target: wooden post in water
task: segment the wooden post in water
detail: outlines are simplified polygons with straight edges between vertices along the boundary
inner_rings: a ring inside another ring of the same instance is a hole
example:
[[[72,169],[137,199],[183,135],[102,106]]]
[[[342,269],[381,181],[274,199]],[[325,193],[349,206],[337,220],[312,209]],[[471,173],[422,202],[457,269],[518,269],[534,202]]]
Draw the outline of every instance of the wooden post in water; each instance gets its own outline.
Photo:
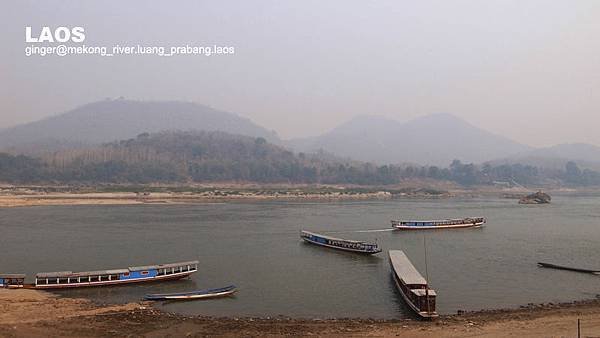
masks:
[[[578,317],[577,324],[577,337],[580,338],[580,320]]]

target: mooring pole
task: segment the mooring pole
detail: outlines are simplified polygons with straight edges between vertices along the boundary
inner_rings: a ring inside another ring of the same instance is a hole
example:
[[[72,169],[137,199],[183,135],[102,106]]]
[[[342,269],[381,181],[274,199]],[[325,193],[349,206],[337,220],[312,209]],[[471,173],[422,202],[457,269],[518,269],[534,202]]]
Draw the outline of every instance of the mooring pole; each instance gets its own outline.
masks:
[[[578,317],[577,324],[577,337],[580,338],[580,320]]]

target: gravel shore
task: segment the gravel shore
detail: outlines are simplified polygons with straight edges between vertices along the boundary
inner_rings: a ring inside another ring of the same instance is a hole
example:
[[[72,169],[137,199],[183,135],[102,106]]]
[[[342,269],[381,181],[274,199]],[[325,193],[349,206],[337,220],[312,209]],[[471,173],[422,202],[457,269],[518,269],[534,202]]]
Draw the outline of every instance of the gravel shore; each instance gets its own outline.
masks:
[[[470,312],[459,315],[442,316],[436,321],[426,322],[410,319],[396,320],[348,319],[295,319],[282,317],[268,318],[219,318],[186,316],[164,312],[153,308],[151,303],[144,302],[121,305],[98,305],[83,299],[60,298],[43,291],[22,289],[18,290],[0,289],[0,337],[83,337],[128,336],[160,337],[167,336],[222,336],[226,337],[251,336],[269,337],[284,336],[297,336],[358,337],[366,336],[381,337],[543,337],[572,337],[577,335],[577,320],[581,319],[581,337],[600,336],[600,300],[593,300],[560,304],[533,305],[511,310],[497,310]]]

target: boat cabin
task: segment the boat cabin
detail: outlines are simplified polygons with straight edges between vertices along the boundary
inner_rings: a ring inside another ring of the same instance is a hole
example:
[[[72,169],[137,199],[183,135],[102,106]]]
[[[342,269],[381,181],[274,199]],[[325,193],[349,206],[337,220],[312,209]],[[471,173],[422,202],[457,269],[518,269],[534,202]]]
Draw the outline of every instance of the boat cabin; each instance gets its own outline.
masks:
[[[0,288],[19,288],[23,287],[25,278],[27,276],[24,274],[0,274]]]

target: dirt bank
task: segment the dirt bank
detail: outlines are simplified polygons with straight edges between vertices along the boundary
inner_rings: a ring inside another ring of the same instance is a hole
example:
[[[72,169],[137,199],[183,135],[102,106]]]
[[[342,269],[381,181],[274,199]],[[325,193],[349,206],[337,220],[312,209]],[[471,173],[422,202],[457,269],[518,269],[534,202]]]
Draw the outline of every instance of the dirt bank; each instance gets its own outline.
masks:
[[[81,299],[60,298],[45,292],[34,290],[0,290],[0,337],[43,337],[54,336],[71,337],[132,336],[160,337],[165,336],[283,336],[323,336],[334,337],[363,336],[386,337],[493,337],[505,336],[526,337],[574,337],[577,332],[577,319],[581,320],[582,337],[600,336],[600,301],[596,300],[566,304],[554,304],[542,306],[534,306],[513,310],[483,311],[443,317],[433,322],[424,322],[413,320],[391,320],[386,321],[363,319],[309,320],[282,318],[216,318],[183,316],[159,311],[147,303],[140,303],[111,306],[96,305],[89,301]]]

